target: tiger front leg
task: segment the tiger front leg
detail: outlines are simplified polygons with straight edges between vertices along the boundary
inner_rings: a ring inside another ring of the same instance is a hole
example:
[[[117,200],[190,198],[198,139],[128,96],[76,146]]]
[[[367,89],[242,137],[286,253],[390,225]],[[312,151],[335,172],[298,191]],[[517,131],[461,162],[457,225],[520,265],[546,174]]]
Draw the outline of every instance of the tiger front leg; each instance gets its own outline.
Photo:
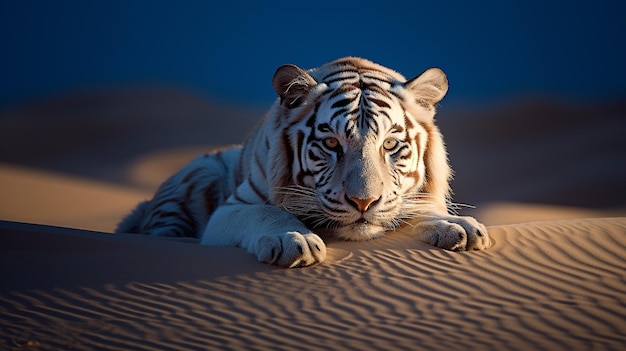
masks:
[[[307,266],[323,262],[326,256],[326,245],[320,237],[312,232],[299,220],[291,214],[278,207],[270,205],[228,204],[217,208],[208,223],[201,240],[201,244],[217,246],[235,246],[246,248],[248,252],[254,254],[259,261],[287,268]]]
[[[418,235],[419,239],[434,246],[448,250],[457,251],[483,250],[491,247],[491,240],[485,226],[472,217],[466,216],[436,216],[424,218],[413,226],[413,231]]]

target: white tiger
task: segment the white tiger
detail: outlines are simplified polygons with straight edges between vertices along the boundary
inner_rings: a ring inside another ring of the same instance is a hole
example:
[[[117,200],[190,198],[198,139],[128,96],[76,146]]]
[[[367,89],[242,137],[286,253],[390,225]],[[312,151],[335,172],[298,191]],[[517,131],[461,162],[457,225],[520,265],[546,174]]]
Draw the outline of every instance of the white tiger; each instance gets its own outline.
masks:
[[[119,224],[117,231],[166,236],[200,236],[202,244],[244,247],[260,261],[285,267],[307,266],[324,261],[326,254],[326,244],[315,232],[325,231],[345,240],[370,240],[403,226],[421,240],[447,250],[483,250],[491,245],[486,228],[473,218],[451,215],[448,211],[451,172],[441,134],[434,123],[435,106],[446,94],[448,87],[447,78],[440,69],[432,68],[408,81],[397,72],[361,58],[346,57],[307,71],[293,65],[285,65],[278,68],[273,78],[273,86],[279,97],[244,145],[218,151],[198,158],[169,179],[160,187],[152,200],[143,202]]]

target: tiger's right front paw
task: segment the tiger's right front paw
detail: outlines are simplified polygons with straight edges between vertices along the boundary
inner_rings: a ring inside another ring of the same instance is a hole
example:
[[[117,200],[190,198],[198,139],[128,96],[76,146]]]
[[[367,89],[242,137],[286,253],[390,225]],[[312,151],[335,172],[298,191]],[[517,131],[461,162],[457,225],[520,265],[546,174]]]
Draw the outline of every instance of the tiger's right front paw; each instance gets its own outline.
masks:
[[[301,234],[297,232],[286,232],[288,233],[277,235],[264,235],[258,238],[255,252],[259,261],[287,268],[302,267],[318,263],[323,262],[326,256],[326,246],[320,237],[315,234]]]

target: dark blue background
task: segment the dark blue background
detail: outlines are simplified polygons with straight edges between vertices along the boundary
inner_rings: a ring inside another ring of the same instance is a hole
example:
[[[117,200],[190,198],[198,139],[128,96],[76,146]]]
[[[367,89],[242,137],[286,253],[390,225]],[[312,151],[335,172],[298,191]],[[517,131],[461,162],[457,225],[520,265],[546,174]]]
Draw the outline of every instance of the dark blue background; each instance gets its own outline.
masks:
[[[395,69],[407,76],[414,76],[432,65],[444,68],[452,85],[446,103],[484,102],[521,96],[545,96],[576,100],[626,97],[625,43],[626,31],[626,1],[427,1],[314,1],[88,1],[73,1],[2,1],[0,8],[1,57],[0,80],[0,107],[79,90],[151,85],[179,87],[231,102],[268,105],[275,97],[270,83],[274,70],[281,64],[294,63],[304,68],[310,68],[345,55],[363,56]]]

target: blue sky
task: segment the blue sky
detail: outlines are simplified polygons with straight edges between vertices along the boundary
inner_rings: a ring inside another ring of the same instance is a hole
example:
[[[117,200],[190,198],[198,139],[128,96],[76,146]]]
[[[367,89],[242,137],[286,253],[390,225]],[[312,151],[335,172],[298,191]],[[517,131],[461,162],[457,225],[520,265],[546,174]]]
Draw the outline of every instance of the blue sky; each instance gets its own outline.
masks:
[[[398,70],[409,78],[432,66],[441,67],[448,74],[450,82],[449,103],[476,102],[480,103],[520,96],[537,95],[580,100],[626,97],[626,44],[626,1],[416,1],[248,1],[110,1],[60,0],[56,1],[6,0],[0,4],[0,107],[31,101],[66,92],[94,89],[152,85],[177,87],[197,92],[208,97],[241,103],[268,104],[275,98],[270,82],[274,71],[280,64],[293,63],[308,69],[345,55],[361,56]]]

